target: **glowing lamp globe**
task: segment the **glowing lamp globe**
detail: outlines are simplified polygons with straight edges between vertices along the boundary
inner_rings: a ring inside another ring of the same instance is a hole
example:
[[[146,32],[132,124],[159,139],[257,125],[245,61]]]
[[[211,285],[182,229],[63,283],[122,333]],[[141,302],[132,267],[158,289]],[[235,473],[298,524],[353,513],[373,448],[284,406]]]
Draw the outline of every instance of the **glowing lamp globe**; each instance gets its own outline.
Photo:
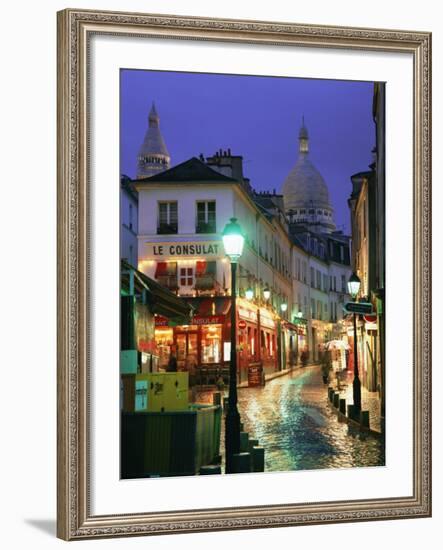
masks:
[[[355,271],[351,276],[347,284],[349,294],[355,299],[358,294],[360,288],[361,282],[359,278],[356,274]]]
[[[244,244],[244,237],[240,226],[237,222],[237,218],[231,218],[229,223],[225,227],[222,234],[222,238],[225,252],[230,258],[231,262],[237,262],[242,253]]]
[[[248,301],[252,300],[254,296],[254,292],[252,288],[248,288],[245,292],[245,296]]]
[[[282,312],[283,312],[283,313],[287,311],[287,303],[282,303],[280,307]]]
[[[302,318],[303,316],[303,312],[300,310],[297,315],[298,315],[298,318]]]
[[[271,294],[270,290],[268,286],[266,286],[263,291],[263,294],[264,298],[266,301],[269,300]]]

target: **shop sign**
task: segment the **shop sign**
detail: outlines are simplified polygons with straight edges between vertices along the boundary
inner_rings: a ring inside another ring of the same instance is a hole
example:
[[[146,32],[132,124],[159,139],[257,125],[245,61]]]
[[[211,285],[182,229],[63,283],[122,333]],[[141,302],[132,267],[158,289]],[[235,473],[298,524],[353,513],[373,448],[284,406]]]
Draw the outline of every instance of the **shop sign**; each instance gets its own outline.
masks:
[[[148,380],[137,380],[135,383],[135,411],[144,411],[147,409],[148,399]]]
[[[247,309],[239,306],[238,311],[238,315],[248,321],[255,323],[257,322],[257,312],[253,310]]]
[[[249,365],[248,368],[248,387],[254,387],[261,386],[263,385],[262,366],[261,364],[256,364],[254,365]]]
[[[158,327],[165,327],[169,326],[169,320],[165,317],[157,315],[156,317],[155,315],[155,326]]]
[[[142,352],[151,353],[155,351],[156,346],[155,341],[148,341],[141,339],[138,342],[138,350]]]
[[[270,317],[270,315],[267,311],[262,309],[261,311],[260,309],[260,324],[265,327],[273,329],[275,328],[275,324],[274,320]]]
[[[150,258],[179,257],[184,257],[189,258],[196,257],[219,257],[224,256],[224,252],[222,244],[220,241],[208,241],[204,242],[186,242],[164,243],[145,243],[146,251],[146,256]]]
[[[241,329],[245,329],[246,327],[246,321],[242,320],[239,320],[238,324],[238,328]]]
[[[225,316],[223,315],[213,315],[203,316],[195,315],[192,319],[192,324],[195,325],[204,325],[223,324],[225,320]]]

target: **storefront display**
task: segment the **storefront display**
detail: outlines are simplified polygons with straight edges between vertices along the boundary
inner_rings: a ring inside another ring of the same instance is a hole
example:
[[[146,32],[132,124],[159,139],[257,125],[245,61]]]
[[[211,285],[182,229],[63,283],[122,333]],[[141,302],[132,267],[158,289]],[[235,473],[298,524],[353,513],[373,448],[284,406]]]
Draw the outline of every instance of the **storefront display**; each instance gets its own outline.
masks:
[[[172,327],[162,327],[156,326],[155,331],[155,340],[156,344],[157,354],[159,358],[158,364],[159,368],[166,368],[172,351],[172,347],[174,343],[174,338],[173,331]],[[157,324],[157,318],[156,321]]]
[[[155,333],[156,351],[159,357],[159,370],[166,369],[171,353],[176,354],[178,371],[195,372],[199,380],[200,369],[207,369],[203,372],[219,373],[227,369],[230,356],[230,298],[201,298],[186,299],[194,307],[193,324],[174,326],[165,318],[157,316]],[[237,311],[238,335],[237,347],[238,351],[238,381],[243,382],[248,380],[249,366],[259,364],[266,374],[272,373],[291,364],[295,357],[296,331],[292,331],[293,344],[282,340],[289,337],[285,328],[278,329],[278,324],[270,310],[250,303],[239,298]],[[286,356],[279,359],[279,353]],[[215,379],[211,373],[210,379]],[[292,356],[288,355],[291,350]]]
[[[157,351],[160,357],[160,368],[166,369],[171,352],[177,356],[177,367],[179,371],[193,371],[203,366],[217,366],[221,367],[224,361],[223,354],[224,345],[226,338],[226,316],[222,314],[212,314],[217,312],[215,300],[200,301],[196,304],[207,306],[200,308],[204,311],[196,311],[192,319],[192,325],[170,326],[167,319],[160,317],[156,317],[156,325],[155,336]]]
[[[221,362],[222,336],[222,325],[210,325],[201,327],[201,362],[204,364],[212,364]]]

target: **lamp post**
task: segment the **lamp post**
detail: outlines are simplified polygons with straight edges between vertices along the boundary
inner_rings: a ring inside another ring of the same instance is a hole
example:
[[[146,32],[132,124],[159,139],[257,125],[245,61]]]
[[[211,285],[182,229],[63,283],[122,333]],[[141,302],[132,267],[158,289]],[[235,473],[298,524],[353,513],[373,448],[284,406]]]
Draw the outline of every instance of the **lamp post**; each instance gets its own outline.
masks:
[[[353,392],[353,400],[354,406],[357,411],[361,411],[361,383],[359,378],[358,361],[357,336],[356,315],[357,315],[354,311],[353,316],[354,345],[354,369]],[[351,276],[347,284],[349,293],[352,297],[354,301],[356,300],[360,287],[361,282],[358,276],[354,272]]]
[[[225,252],[230,257],[231,267],[231,336],[229,390],[228,401],[228,408],[225,425],[225,449],[226,457],[225,473],[234,473],[233,466],[233,455],[239,453],[240,449],[240,417],[237,406],[237,354],[236,345],[237,341],[236,320],[236,276],[238,260],[242,253],[244,242],[244,237],[236,218],[231,218],[230,222],[225,226],[222,235]]]
[[[269,300],[271,293],[271,292],[267,284],[263,291],[263,296],[266,302]]]

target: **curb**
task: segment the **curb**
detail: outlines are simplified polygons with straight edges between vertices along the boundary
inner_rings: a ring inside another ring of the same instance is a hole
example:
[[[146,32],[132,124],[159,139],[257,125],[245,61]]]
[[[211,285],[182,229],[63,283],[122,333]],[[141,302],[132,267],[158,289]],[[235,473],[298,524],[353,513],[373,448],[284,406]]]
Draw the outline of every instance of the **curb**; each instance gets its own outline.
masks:
[[[338,409],[327,399],[327,403],[333,410],[337,415],[338,420],[344,422],[354,427],[359,429],[359,431],[364,432],[375,437],[379,438],[383,438],[383,433],[373,429],[373,428],[363,426],[358,422],[350,418],[344,414]]]

